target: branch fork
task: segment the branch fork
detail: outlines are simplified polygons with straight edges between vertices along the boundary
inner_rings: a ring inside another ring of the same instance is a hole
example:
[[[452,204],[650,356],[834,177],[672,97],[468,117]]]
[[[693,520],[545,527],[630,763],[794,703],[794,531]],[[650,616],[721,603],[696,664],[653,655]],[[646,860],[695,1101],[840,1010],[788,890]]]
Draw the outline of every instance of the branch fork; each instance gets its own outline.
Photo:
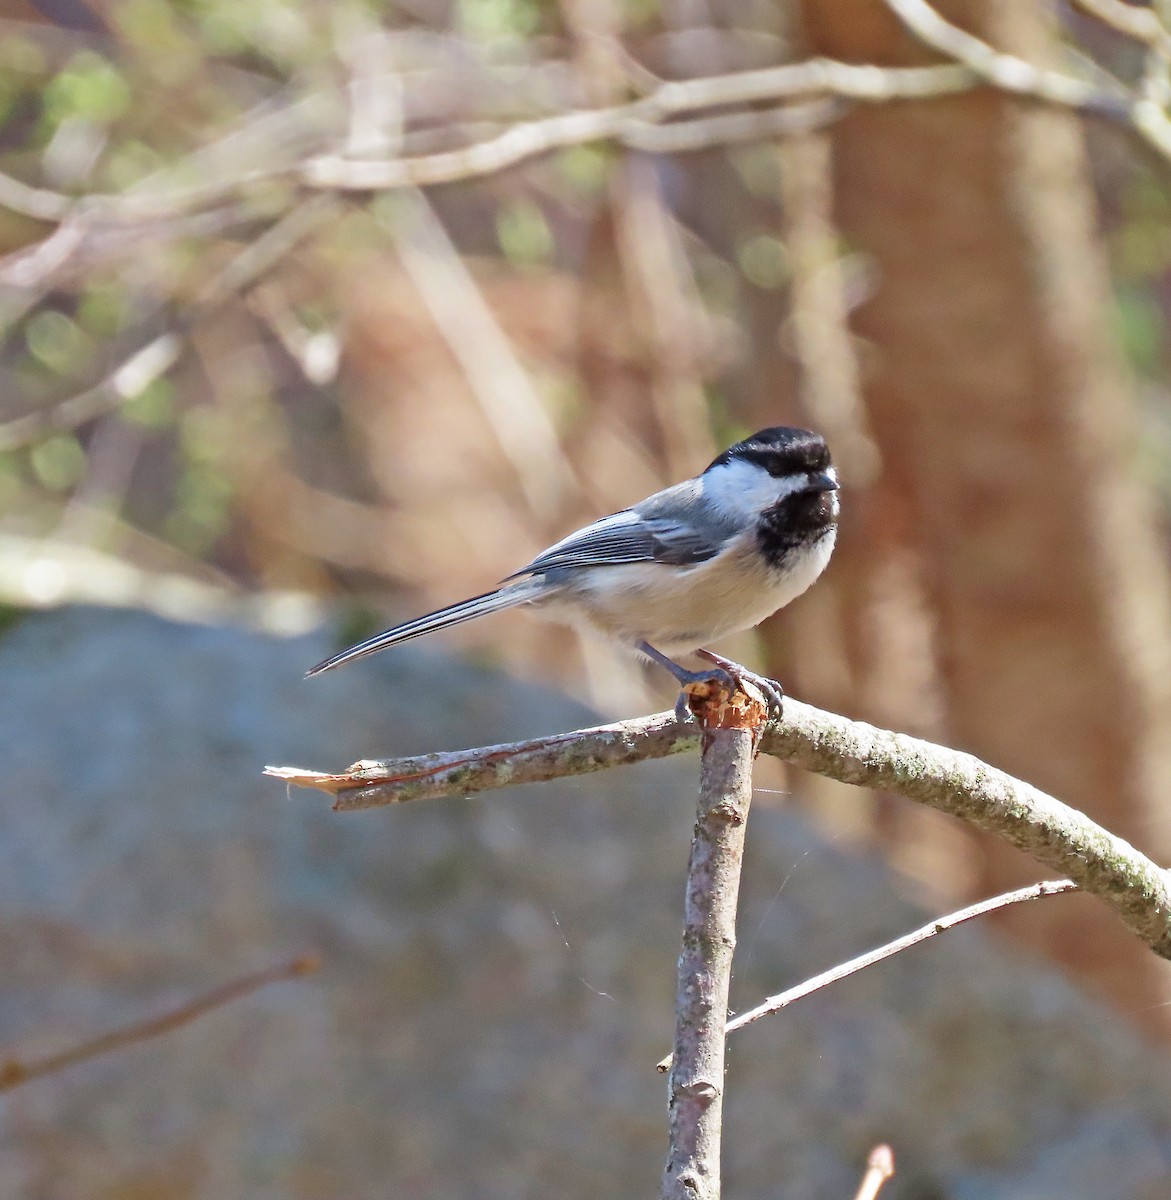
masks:
[[[742,1024],[884,957],[995,907],[1081,888],[1105,902],[1143,942],[1162,957],[1171,957],[1171,878],[1166,870],[1076,810],[968,754],[831,714],[786,697],[782,718],[767,721],[767,706],[748,683],[731,694],[719,681],[688,684],[685,698],[697,722],[678,723],[669,713],[517,743],[408,758],[361,761],[339,775],[270,766],[266,772],[294,785],[320,788],[332,795],[335,809],[350,810],[563,777],[700,748],[700,795],[686,887],[684,932],[677,973],[675,1037],[668,1086],[671,1137],[661,1192],[662,1200],[720,1200],[719,1164],[725,1034]],[[728,1026],[727,1008],[741,862],[752,789],[751,766],[758,750],[838,780],[895,793],[949,813],[998,836],[1069,877],[999,897],[953,915],[768,1001]]]

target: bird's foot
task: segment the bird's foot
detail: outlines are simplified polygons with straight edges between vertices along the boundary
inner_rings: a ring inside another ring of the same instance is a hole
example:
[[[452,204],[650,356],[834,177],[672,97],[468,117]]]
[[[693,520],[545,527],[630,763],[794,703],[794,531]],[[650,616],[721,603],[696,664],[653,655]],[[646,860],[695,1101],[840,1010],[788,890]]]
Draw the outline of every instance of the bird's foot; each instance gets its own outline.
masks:
[[[698,654],[713,664],[711,668],[695,671],[684,668],[644,642],[638,648],[670,672],[680,685],[681,689],[674,708],[676,719],[682,723],[695,716],[693,704],[696,694],[706,686],[715,685],[730,698],[738,692],[743,692],[745,683],[762,698],[770,718],[779,720],[783,705],[783,692],[776,682],[756,674],[730,660],[706,650],[698,650]]]
[[[730,698],[740,690],[738,678],[722,668],[715,667],[707,670],[689,671],[681,669],[675,676],[681,687],[674,708],[676,720],[683,723],[696,716],[691,705],[698,689],[702,689],[714,684]]]
[[[764,698],[771,720],[779,720],[783,714],[783,705],[784,693],[780,684],[776,681],[751,671],[741,665],[705,649],[700,649],[695,652],[701,657],[714,664],[716,670],[731,678],[738,685],[747,683],[758,691]]]

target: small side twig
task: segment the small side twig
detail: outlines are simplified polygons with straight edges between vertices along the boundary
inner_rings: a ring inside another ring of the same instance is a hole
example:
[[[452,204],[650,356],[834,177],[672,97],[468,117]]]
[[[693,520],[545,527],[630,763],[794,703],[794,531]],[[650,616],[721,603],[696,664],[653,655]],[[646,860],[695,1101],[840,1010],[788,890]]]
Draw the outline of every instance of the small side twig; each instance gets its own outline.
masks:
[[[767,1015],[780,1011],[795,1001],[957,926],[1005,907],[1077,890],[1077,885],[1069,880],[1039,882],[974,904],[937,919],[876,949],[834,967],[792,988],[768,998],[758,1006],[741,1014],[727,1024],[726,1033],[731,1033]]]
[[[545,512],[560,501],[574,475],[538,391],[426,193],[409,187],[401,196],[392,229],[397,255],[441,337],[462,369],[467,382],[533,512]]]
[[[245,292],[340,211],[338,203],[333,196],[317,195],[307,198],[240,251],[201,289],[187,309],[176,316],[164,332],[152,332],[97,383],[49,406],[0,424],[0,451],[8,451],[32,443],[52,433],[75,428],[106,413],[137,397],[177,363],[183,348],[182,336],[219,309],[233,295]]]
[[[982,80],[1002,91],[1029,96],[1060,106],[1091,111],[1125,120],[1129,117],[1133,99],[1119,83],[1114,94],[1105,91],[1094,82],[1031,63],[1017,56],[999,51],[985,41],[949,22],[925,0],[885,0],[888,6],[920,41],[973,71]]]
[[[638,761],[660,758],[697,747],[699,736],[695,726],[680,726],[671,712],[642,719],[467,751],[433,753],[395,760],[360,760],[342,773],[326,774],[285,766],[267,766],[264,772],[293,786],[315,788],[333,796],[335,811],[352,811],[448,795],[465,794],[591,772]]]
[[[309,159],[299,166],[299,179],[306,187],[366,191],[431,185],[486,176],[568,146],[606,139],[643,150],[651,128],[682,117],[707,121],[704,110],[728,106],[830,97],[871,103],[952,94],[971,90],[981,80],[965,66],[946,64],[935,67],[882,68],[815,59],[803,63],[665,83],[647,95],[625,104],[568,112],[512,126],[495,137],[452,150],[426,155],[364,161],[332,154]]]
[[[9,1059],[0,1063],[0,1093],[91,1059],[170,1032],[272,983],[294,979],[316,972],[320,968],[317,955],[305,954],[273,967],[241,976],[165,1014],[112,1031],[55,1054],[27,1061]]]
[[[1141,39],[1150,45],[1143,80],[1137,95],[1108,73],[1106,89],[1094,82],[1035,65],[1015,55],[1000,52],[986,42],[947,21],[925,0],[884,0],[911,33],[924,44],[971,70],[979,79],[1000,90],[1112,119],[1126,124],[1162,157],[1171,160],[1171,120],[1166,107],[1171,94],[1166,28],[1156,15],[1156,27],[1147,27]],[[1085,7],[1110,11],[1106,22],[1118,29],[1117,6],[1098,4]]]
[[[879,1144],[873,1148],[868,1158],[867,1168],[854,1200],[875,1200],[881,1188],[895,1173],[893,1152],[887,1144]]]
[[[1123,0],[1074,0],[1075,4],[1118,32],[1171,55],[1171,35],[1160,21],[1156,12],[1147,8],[1140,8]]]
[[[971,905],[940,918],[879,947],[833,967],[782,992],[769,997],[757,1006],[741,1014],[726,1024],[725,1035],[729,1034],[768,1015],[781,1011],[796,1001],[910,948],[917,944],[969,921],[1008,906],[1077,890],[1077,885],[1068,880],[1039,882]],[[668,1056],[656,1063],[656,1069],[662,1074],[669,1069],[672,1057]]]
[[[59,222],[66,218],[74,204],[73,198],[67,195],[31,185],[5,173],[0,173],[0,206],[38,221]]]

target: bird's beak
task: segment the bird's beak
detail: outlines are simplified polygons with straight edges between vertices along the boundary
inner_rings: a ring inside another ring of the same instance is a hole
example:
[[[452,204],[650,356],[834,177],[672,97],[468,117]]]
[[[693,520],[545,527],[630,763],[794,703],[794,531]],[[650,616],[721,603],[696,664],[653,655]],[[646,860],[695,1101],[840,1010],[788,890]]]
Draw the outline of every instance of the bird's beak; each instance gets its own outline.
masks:
[[[828,471],[826,472],[811,473],[808,477],[807,490],[811,492],[830,492],[839,490],[840,485],[835,475]]]

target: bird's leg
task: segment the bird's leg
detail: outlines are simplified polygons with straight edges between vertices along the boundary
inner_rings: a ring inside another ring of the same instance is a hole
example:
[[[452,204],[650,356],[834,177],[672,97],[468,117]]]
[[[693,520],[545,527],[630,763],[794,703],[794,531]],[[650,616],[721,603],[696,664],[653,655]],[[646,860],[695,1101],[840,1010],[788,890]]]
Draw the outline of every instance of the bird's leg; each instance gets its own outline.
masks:
[[[736,689],[736,679],[727,671],[721,667],[713,669],[697,671],[688,670],[657,650],[646,641],[640,641],[637,646],[638,650],[671,673],[682,688],[689,684],[710,683],[715,682],[724,687],[731,695]],[[676,702],[674,710],[676,718],[681,723],[687,721],[692,715],[687,702],[687,693],[681,690]]]
[[[706,649],[698,649],[695,654],[706,659],[738,683],[747,682],[756,687],[766,699],[770,717],[779,721],[782,714],[784,693],[780,684],[773,680],[753,672],[734,662]]]
[[[695,671],[687,670],[644,641],[638,644],[637,648],[653,661],[668,670],[682,687],[691,684],[715,683],[725,688],[730,694],[735,693],[742,681],[753,684],[766,698],[771,716],[776,717],[780,715],[782,693],[778,685],[751,672],[731,661],[704,650],[696,651],[715,665],[710,669]],[[691,714],[686,691],[681,691],[675,705],[675,716],[681,722],[686,721]]]

